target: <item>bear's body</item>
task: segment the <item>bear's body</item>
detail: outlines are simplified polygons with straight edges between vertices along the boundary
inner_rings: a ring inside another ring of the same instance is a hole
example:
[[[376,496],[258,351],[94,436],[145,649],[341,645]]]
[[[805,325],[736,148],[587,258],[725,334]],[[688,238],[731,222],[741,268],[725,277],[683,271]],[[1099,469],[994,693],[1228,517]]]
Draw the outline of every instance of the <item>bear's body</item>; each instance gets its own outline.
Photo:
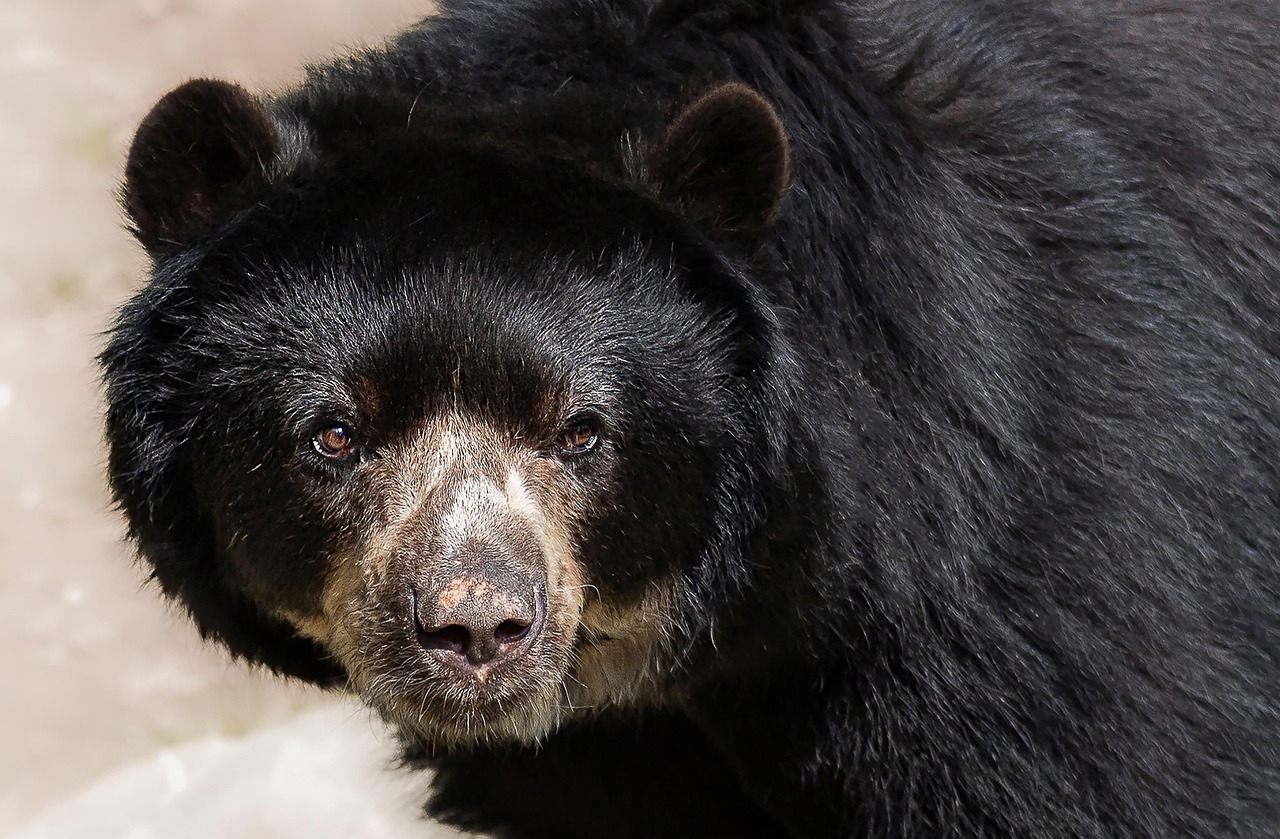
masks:
[[[315,70],[306,84],[264,104],[221,82],[192,82],[165,98],[142,125],[131,154],[124,196],[156,277],[123,311],[105,355],[112,485],[163,588],[189,608],[202,631],[244,657],[322,684],[348,683],[402,729],[410,758],[438,769],[433,813],[514,836],[1256,837],[1280,835],[1280,51],[1280,15],[1270,3],[1087,2],[478,0],[454,2],[385,49]]]

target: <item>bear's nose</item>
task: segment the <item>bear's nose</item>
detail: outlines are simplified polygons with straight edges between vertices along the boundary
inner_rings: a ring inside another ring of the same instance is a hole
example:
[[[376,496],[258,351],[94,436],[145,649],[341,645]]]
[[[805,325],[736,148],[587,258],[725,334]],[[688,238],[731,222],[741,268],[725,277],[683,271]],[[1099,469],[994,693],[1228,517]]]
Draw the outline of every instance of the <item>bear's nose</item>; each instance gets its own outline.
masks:
[[[440,583],[414,586],[413,606],[418,642],[426,649],[434,651],[443,662],[459,668],[475,667],[518,654],[528,647],[540,628],[545,612],[545,595],[532,579],[508,570],[482,567],[462,570]]]

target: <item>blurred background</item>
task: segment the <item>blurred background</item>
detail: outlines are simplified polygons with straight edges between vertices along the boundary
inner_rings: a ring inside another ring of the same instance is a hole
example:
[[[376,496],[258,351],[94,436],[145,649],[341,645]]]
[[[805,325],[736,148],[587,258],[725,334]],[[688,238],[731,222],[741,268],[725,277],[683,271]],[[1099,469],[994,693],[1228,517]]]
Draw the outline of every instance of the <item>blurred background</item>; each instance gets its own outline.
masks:
[[[414,822],[426,779],[387,770],[395,752],[380,725],[355,704],[233,665],[219,651],[202,646],[190,625],[161,601],[130,552],[104,490],[99,395],[94,360],[113,312],[142,281],[146,264],[140,250],[123,230],[115,195],[128,142],[139,119],[160,95],[193,75],[234,78],[252,90],[273,90],[299,80],[302,63],[379,40],[431,10],[427,0],[3,0],[0,7],[0,675],[0,837],[298,836],[454,836]]]

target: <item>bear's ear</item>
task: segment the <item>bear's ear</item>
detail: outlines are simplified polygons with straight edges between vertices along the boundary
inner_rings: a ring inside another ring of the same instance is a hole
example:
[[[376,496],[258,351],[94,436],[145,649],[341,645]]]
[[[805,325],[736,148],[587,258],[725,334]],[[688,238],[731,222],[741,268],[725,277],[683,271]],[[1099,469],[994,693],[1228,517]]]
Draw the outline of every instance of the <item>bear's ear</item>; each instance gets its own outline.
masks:
[[[239,86],[218,80],[197,79],[187,82],[164,96],[144,118],[132,143],[126,164],[123,200],[138,239],[153,256],[167,246],[188,242],[193,236],[226,220],[237,208],[235,201],[244,188],[263,184],[280,144],[276,128],[263,106]]]
[[[672,120],[650,154],[646,167],[648,179],[661,197],[685,207],[694,220],[729,238],[755,238],[766,231],[777,218],[789,182],[790,164],[788,141],[782,123],[769,103],[760,94],[743,84],[730,82],[713,87],[688,104]]]

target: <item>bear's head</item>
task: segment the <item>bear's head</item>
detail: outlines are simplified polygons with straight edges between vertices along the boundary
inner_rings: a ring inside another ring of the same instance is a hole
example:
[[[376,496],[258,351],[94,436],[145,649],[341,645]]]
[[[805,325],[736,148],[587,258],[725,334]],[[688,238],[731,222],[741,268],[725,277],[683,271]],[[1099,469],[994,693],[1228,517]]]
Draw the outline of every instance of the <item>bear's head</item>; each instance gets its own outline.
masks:
[[[409,734],[432,744],[537,739],[578,709],[670,698],[684,653],[704,638],[752,568],[743,558],[766,506],[762,489],[788,433],[770,398],[786,385],[786,351],[778,346],[779,318],[751,277],[787,191],[789,151],[779,119],[760,95],[737,83],[714,85],[689,101],[649,137],[617,140],[611,168],[450,122],[405,118],[404,103],[385,103],[307,124],[227,83],[198,79],[165,96],[141,124],[129,155],[123,199],[138,238],[153,259],[153,280],[122,310],[104,355],[111,484],[139,548],[165,592],[187,607],[201,630],[240,656],[321,684],[348,684]]]

